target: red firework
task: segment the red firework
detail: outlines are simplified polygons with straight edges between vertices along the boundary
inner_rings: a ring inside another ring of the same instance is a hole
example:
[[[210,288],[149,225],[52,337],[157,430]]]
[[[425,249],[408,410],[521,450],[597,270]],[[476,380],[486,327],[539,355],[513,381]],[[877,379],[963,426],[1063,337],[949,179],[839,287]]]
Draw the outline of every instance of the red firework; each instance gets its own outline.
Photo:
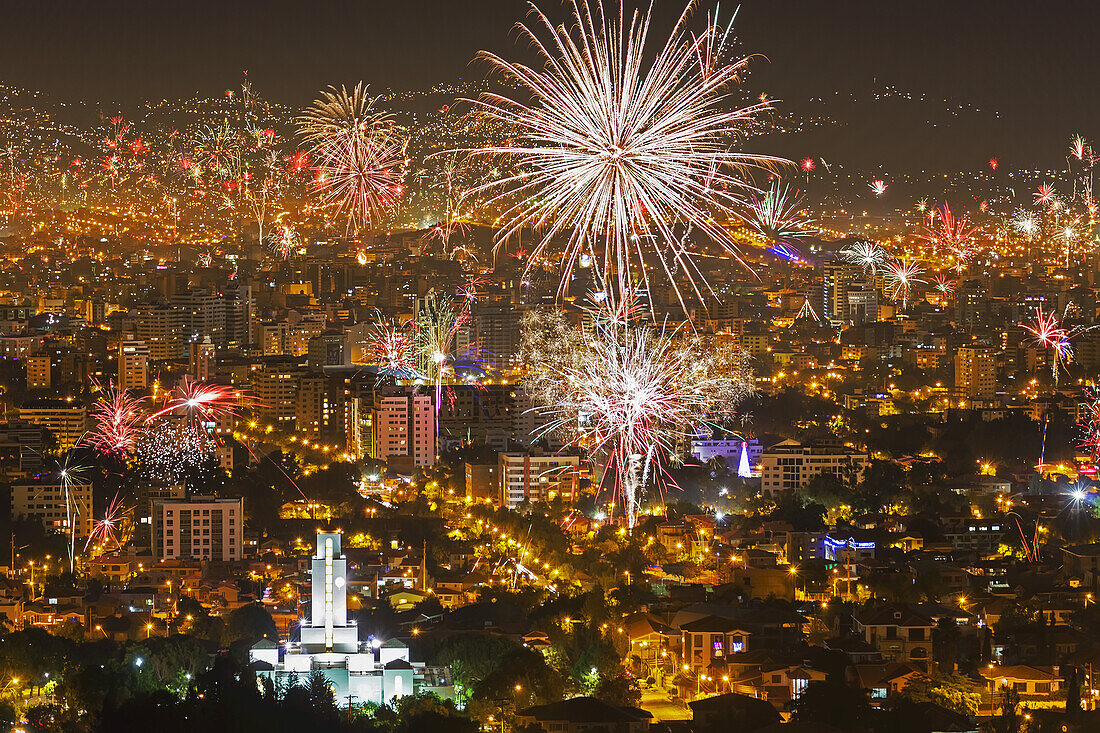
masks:
[[[117,493],[105,508],[103,519],[94,521],[92,530],[86,542],[85,551],[95,543],[100,543],[105,550],[109,542],[113,542],[117,549],[121,544],[118,538],[117,533],[124,525],[130,510],[124,507]]]
[[[224,418],[237,416],[249,400],[241,390],[227,386],[200,382],[185,378],[169,397],[162,408],[148,416],[145,422],[150,422],[171,412],[178,412],[186,415],[189,423],[193,428],[202,428],[204,423],[214,423]]]
[[[125,454],[131,451],[144,421],[143,405],[144,399],[130,396],[126,391],[118,390],[112,385],[103,390],[105,394],[92,406],[91,415],[95,425],[90,434],[92,446],[99,452]]]
[[[973,236],[979,227],[970,227],[967,216],[955,217],[946,201],[938,210],[938,225],[925,227],[922,237],[933,246],[937,246],[951,252],[956,258],[956,270],[961,271],[972,254]]]
[[[1051,204],[1054,200],[1055,188],[1050,184],[1042,184],[1034,194],[1034,203],[1038,205],[1044,205]]]

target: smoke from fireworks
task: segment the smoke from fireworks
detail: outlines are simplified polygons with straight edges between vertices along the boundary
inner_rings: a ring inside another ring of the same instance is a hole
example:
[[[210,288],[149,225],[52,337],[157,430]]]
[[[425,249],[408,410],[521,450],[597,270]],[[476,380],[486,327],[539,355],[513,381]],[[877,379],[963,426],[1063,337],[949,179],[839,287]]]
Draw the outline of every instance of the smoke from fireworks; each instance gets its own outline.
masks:
[[[707,285],[695,261],[689,242],[676,235],[675,228],[692,226],[736,259],[738,250],[722,223],[735,219],[740,196],[748,187],[742,176],[745,168],[770,164],[777,159],[734,151],[730,142],[744,136],[749,119],[770,105],[767,101],[741,109],[731,105],[731,88],[745,68],[746,60],[728,62],[722,46],[729,30],[712,21],[698,36],[687,32],[686,23],[693,5],[688,5],[666,41],[650,54],[650,13],[606,14],[601,0],[575,0],[570,23],[556,26],[537,8],[532,9],[533,24],[519,26],[543,62],[535,67],[507,61],[486,51],[481,56],[520,90],[514,98],[488,92],[474,103],[481,113],[518,131],[515,144],[469,151],[474,155],[507,157],[520,164],[522,171],[471,190],[470,195],[490,191],[504,207],[498,243],[530,227],[544,230],[530,258],[536,261],[557,237],[565,238],[560,290],[564,291],[581,255],[592,254],[603,276],[614,275],[624,295],[637,274],[648,284],[651,275],[645,260],[655,262],[681,296],[674,276],[682,275],[698,297]]]

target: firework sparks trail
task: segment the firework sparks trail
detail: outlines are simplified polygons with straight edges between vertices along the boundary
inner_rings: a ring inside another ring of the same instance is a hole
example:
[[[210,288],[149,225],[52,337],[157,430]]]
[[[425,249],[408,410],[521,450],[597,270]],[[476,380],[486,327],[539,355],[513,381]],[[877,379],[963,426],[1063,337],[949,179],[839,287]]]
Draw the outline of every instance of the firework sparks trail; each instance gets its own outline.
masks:
[[[664,467],[678,440],[698,434],[698,429],[730,418],[735,403],[751,392],[753,382],[744,351],[714,345],[680,327],[669,331],[638,320],[635,312],[604,301],[604,306],[590,310],[593,325],[585,330],[570,325],[560,311],[529,314],[524,320],[522,358],[530,367],[525,383],[547,421],[540,433],[559,432],[569,443],[605,457],[604,486],[609,486],[615,502],[622,507],[626,525],[633,528],[644,491],[651,485],[661,486],[667,476]]]
[[[463,373],[478,375],[486,373],[487,364],[485,356],[477,347],[464,348],[460,346],[460,335],[470,322],[469,302],[464,299],[460,300],[444,295],[435,295],[426,300],[425,304],[418,316],[415,328],[417,371],[431,381],[434,387],[437,412],[442,404],[444,382]]]
[[[380,373],[394,380],[411,378],[417,375],[416,362],[417,347],[415,335],[410,328],[404,328],[392,321],[383,318],[380,313],[370,327],[367,340],[368,348],[367,362],[379,367]]]
[[[876,274],[879,269],[887,264],[889,260],[889,256],[885,250],[873,242],[861,241],[853,244],[841,251],[842,258],[851,263],[859,265],[865,273]]]
[[[146,423],[151,423],[166,415],[175,412],[183,413],[187,418],[187,424],[194,432],[208,435],[213,433],[211,426],[220,420],[238,416],[242,408],[248,404],[249,399],[241,390],[227,386],[201,382],[186,377],[166,400],[162,408],[149,415],[146,419]]]
[[[1090,148],[1085,138],[1080,135],[1076,135],[1071,139],[1070,150],[1070,154],[1079,161],[1083,161],[1090,156]]]
[[[924,271],[917,262],[906,257],[889,263],[886,267],[885,272],[886,285],[892,299],[896,301],[900,298],[902,302],[902,309],[905,310],[913,285],[924,282],[919,277]]]
[[[939,223],[936,227],[925,227],[922,238],[934,247],[938,247],[951,252],[955,260],[955,271],[961,274],[966,267],[968,261],[973,255],[973,236],[979,227],[971,227],[966,216],[956,217],[952,212],[949,205],[945,202],[939,209],[938,219]]]
[[[602,0],[572,0],[570,23],[556,26],[537,8],[532,9],[533,22],[519,28],[543,62],[535,68],[485,52],[480,55],[522,91],[514,98],[488,92],[472,102],[483,115],[518,131],[513,144],[463,151],[475,156],[499,156],[519,162],[522,171],[470,189],[467,196],[489,193],[491,202],[503,206],[497,238],[498,248],[527,227],[543,230],[527,268],[557,239],[565,238],[559,293],[564,293],[581,256],[589,254],[604,277],[616,277],[620,295],[629,292],[637,275],[648,284],[652,275],[646,261],[655,261],[684,302],[676,276],[682,275],[697,298],[710,289],[688,245],[674,231],[690,225],[740,262],[736,245],[723,224],[738,219],[737,210],[751,186],[745,179],[746,170],[778,164],[780,159],[735,151],[730,143],[744,136],[749,121],[772,104],[768,100],[742,109],[731,105],[731,91],[749,60],[727,61],[720,48],[729,30],[713,20],[699,36],[685,29],[693,4],[688,4],[665,43],[649,54],[650,13],[606,14]]]
[[[1044,184],[1039,186],[1033,196],[1035,204],[1042,206],[1055,204],[1057,200],[1055,197],[1055,190],[1052,184]]]
[[[1078,426],[1082,433],[1079,443],[1081,448],[1087,450],[1094,465],[1100,460],[1100,390],[1096,387],[1086,387],[1083,393],[1082,400],[1078,412],[1079,416]]]
[[[1022,327],[1034,336],[1034,344],[1042,349],[1051,349],[1051,369],[1054,385],[1058,384],[1061,370],[1073,361],[1074,353],[1071,339],[1080,333],[1092,330],[1095,326],[1077,327],[1068,330],[1062,326],[1057,315],[1053,313],[1044,313],[1041,303],[1037,310],[1035,322],[1031,325],[1022,324]]]
[[[942,274],[938,274],[933,276],[930,282],[934,286],[936,290],[946,295],[951,295],[956,290],[956,281],[948,278]]]
[[[66,507],[66,526],[68,537],[67,551],[69,555],[70,573],[75,572],[77,516],[91,517],[91,506],[81,506],[74,494],[74,488],[80,488],[87,487],[88,483],[87,476],[88,466],[74,464],[74,452],[70,449],[65,455],[58,468],[58,477],[64,494]]]
[[[398,134],[390,115],[375,110],[375,99],[368,96],[366,87],[359,83],[350,94],[345,87],[330,89],[297,119],[300,133],[307,145],[317,173],[317,186],[322,194],[324,204],[335,206],[338,216],[346,216],[348,232],[358,232],[377,222],[395,203],[404,190],[402,182],[406,143]]]
[[[790,189],[776,180],[762,196],[754,193],[750,196],[749,213],[745,222],[761,237],[769,243],[777,247],[789,247],[794,241],[810,235],[812,231],[813,219],[803,213],[804,197],[799,191]]]
[[[867,184],[876,197],[880,197],[886,193],[889,185],[881,179],[876,179]]]
[[[112,385],[105,388],[100,387],[104,394],[92,405],[91,414],[94,426],[89,435],[91,446],[101,453],[127,454],[133,449],[135,441],[145,419],[144,398],[130,396],[126,391],[117,389]]]
[[[130,513],[130,509],[124,507],[117,493],[104,509],[104,514],[101,519],[94,521],[92,531],[88,538],[84,547],[85,554],[93,544],[105,549],[113,542],[117,550],[122,544],[119,539],[119,534],[125,525]]]

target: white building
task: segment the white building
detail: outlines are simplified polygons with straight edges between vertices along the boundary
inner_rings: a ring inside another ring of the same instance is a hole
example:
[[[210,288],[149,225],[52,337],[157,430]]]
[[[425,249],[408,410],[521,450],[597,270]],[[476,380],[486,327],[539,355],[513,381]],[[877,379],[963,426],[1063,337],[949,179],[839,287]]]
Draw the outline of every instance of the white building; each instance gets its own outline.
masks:
[[[772,446],[762,452],[760,462],[762,482],[761,491],[767,495],[787,490],[804,488],[813,478],[824,473],[831,473],[843,479],[857,480],[868,463],[868,455],[845,447],[823,446],[805,446],[791,439]]]
[[[716,458],[722,458],[727,468],[734,469],[738,466],[743,449],[747,451],[747,455],[750,465],[755,468],[759,463],[763,448],[757,439],[753,438],[747,441],[739,437],[714,439],[702,436],[691,439],[691,454],[698,460],[705,463]]]
[[[312,559],[312,594],[310,618],[302,621],[299,641],[283,641],[278,644],[265,638],[250,649],[250,659],[259,676],[284,685],[293,677],[301,685],[307,685],[310,673],[317,671],[324,675],[339,706],[387,703],[394,699],[420,692],[433,692],[447,699],[455,694],[449,668],[431,667],[409,661],[409,648],[396,638],[383,642],[374,638],[360,641],[356,624],[348,619],[346,600],[347,588],[347,561],[341,553],[341,535],[337,533],[317,533],[317,550]]]
[[[243,527],[243,499],[196,496],[188,499],[153,499],[152,504],[152,548],[154,560],[188,558],[222,561],[237,561],[242,559]]]

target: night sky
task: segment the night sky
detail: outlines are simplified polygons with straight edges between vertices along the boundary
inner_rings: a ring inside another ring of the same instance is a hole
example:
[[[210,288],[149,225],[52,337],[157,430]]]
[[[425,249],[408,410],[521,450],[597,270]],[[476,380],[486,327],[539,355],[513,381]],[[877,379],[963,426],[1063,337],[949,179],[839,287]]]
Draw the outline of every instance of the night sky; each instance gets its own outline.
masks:
[[[6,0],[0,34],[0,79],[65,99],[116,100],[129,104],[148,98],[216,94],[239,83],[241,69],[247,69],[257,91],[270,98],[301,105],[327,84],[365,80],[374,87],[414,88],[483,73],[483,66],[469,66],[479,48],[514,57],[524,54],[511,27],[525,15],[523,0],[302,0],[298,2],[235,0],[161,0],[141,2],[52,0]],[[1100,56],[1093,43],[1100,19],[1100,3],[954,0],[916,3],[897,0],[744,0],[737,27],[745,51],[765,54],[769,61],[758,63],[751,81],[754,91],[766,91],[795,105],[807,96],[871,88],[872,81],[976,103],[1003,111],[1022,138],[1041,135],[1049,124],[1058,138],[1066,128],[1092,136],[1100,135],[1100,107],[1095,90],[1100,74]],[[682,6],[681,0],[655,0],[662,34]],[[541,3],[552,14],[565,17],[558,0]]]

